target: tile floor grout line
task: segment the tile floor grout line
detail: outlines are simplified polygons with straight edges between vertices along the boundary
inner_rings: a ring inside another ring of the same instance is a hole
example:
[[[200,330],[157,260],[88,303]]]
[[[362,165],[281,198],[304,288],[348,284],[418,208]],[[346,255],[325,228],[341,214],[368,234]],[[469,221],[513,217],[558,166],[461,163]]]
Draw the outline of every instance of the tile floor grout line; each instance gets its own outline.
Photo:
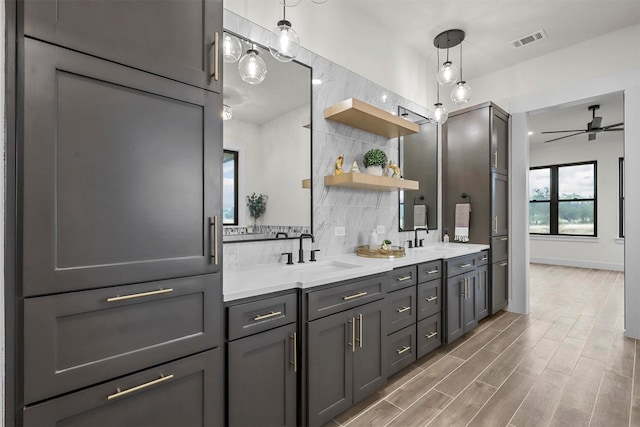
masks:
[[[596,394],[596,398],[595,398],[591,408],[591,410],[589,422],[589,426],[590,426],[592,421],[593,421],[594,411],[595,408],[599,398],[603,380],[604,378],[604,369],[601,374],[600,380]]]

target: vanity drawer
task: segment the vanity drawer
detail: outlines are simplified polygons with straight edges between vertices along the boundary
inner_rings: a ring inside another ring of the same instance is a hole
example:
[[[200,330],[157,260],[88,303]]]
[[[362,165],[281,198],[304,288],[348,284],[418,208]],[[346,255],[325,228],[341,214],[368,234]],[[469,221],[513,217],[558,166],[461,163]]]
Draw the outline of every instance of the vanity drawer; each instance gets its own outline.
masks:
[[[488,264],[489,258],[489,252],[488,250],[484,250],[476,254],[474,261],[475,265],[478,266],[484,265]]]
[[[441,326],[441,314],[437,314],[417,322],[417,335],[416,339],[417,351],[417,358],[420,358],[434,350],[440,346],[442,341]]]
[[[386,300],[388,313],[387,317],[388,321],[387,329],[387,333],[391,333],[415,323],[416,319],[416,287],[411,287],[395,291],[387,294]]]
[[[387,342],[388,354],[388,375],[390,376],[404,368],[412,363],[416,360],[416,328],[412,325],[396,332],[388,336]]]
[[[233,340],[288,324],[293,323],[297,321],[297,293],[293,293],[285,295],[270,297],[255,301],[229,306],[227,307],[228,323],[228,339]]]
[[[502,236],[500,237],[495,237],[491,239],[491,243],[492,263],[495,262],[504,261],[508,259],[508,236]]]
[[[393,291],[411,286],[416,284],[417,282],[416,266],[414,264],[413,266],[403,267],[395,269],[389,273],[389,290]]]
[[[224,425],[224,406],[218,402],[224,402],[223,389],[224,369],[222,349],[215,349],[159,366],[25,408],[23,414],[25,426],[58,426],[62,425],[70,427],[103,426],[205,426]]]
[[[438,279],[442,277],[442,264],[440,260],[429,262],[418,265],[418,282],[420,283],[433,280]]]
[[[447,272],[447,277],[451,277],[471,271],[475,268],[474,261],[476,254],[472,254],[447,260],[446,262]]]
[[[220,345],[222,333],[221,273],[192,277],[30,298],[24,300],[24,385],[25,403],[30,403],[106,380]]]
[[[437,280],[424,283],[420,283],[417,288],[417,315],[418,320],[428,317],[437,313],[441,312],[442,297],[441,288],[441,280]]]
[[[368,277],[360,280],[345,283],[316,291],[312,291],[307,294],[308,302],[308,320],[312,320],[378,300],[384,297],[384,287],[388,279],[387,273]]]

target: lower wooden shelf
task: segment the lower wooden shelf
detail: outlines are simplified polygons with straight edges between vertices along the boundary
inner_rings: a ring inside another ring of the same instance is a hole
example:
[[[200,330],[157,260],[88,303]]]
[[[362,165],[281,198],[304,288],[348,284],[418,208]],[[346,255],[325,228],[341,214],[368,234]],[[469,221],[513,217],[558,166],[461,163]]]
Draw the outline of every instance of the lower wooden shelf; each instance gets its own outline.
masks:
[[[336,186],[360,189],[383,191],[410,190],[419,190],[419,182],[405,179],[371,175],[363,173],[350,173],[335,175],[329,175],[324,177],[324,182],[325,186]]]

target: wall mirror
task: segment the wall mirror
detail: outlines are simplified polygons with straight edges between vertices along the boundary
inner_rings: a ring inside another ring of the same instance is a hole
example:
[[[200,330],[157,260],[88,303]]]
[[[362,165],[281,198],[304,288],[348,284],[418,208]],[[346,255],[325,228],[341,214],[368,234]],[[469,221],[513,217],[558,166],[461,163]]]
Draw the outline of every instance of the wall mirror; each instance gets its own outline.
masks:
[[[224,242],[254,241],[281,238],[292,238],[311,231],[311,190],[310,186],[311,166],[311,68],[295,61],[283,63],[274,59],[268,49],[234,34],[225,32],[225,36],[235,37],[241,44],[241,57],[247,54],[247,50],[254,49],[264,62],[267,72],[263,81],[258,84],[249,84],[241,78],[239,70],[240,61],[224,64],[223,73],[223,144],[225,152],[223,164],[224,185],[223,192],[223,208]],[[266,196],[266,210],[257,218],[252,217],[247,202],[247,196]]]
[[[399,231],[411,231],[416,228],[425,227],[429,229],[438,229],[438,155],[437,126],[433,124],[426,118],[403,107],[398,107],[398,115],[419,125],[419,132],[415,134],[399,137],[399,164],[404,178],[419,181],[419,190],[413,191],[399,191]]]

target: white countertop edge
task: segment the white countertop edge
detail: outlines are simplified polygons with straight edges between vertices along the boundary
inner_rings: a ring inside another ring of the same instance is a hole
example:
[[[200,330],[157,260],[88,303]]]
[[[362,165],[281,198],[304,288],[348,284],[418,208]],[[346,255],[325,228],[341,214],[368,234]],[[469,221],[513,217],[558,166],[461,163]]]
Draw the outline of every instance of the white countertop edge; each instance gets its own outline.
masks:
[[[251,297],[294,289],[307,289],[328,284],[387,272],[397,268],[440,259],[447,259],[466,255],[488,249],[490,245],[453,243],[437,243],[428,245],[423,248],[406,249],[406,256],[401,258],[387,259],[360,257],[354,253],[322,258],[319,262],[331,263],[336,262],[353,264],[357,267],[315,275],[304,271],[304,266],[294,266],[288,267],[282,263],[260,265],[240,270],[224,270],[223,275],[223,294],[224,302],[229,302]],[[309,264],[309,269],[322,264]]]

